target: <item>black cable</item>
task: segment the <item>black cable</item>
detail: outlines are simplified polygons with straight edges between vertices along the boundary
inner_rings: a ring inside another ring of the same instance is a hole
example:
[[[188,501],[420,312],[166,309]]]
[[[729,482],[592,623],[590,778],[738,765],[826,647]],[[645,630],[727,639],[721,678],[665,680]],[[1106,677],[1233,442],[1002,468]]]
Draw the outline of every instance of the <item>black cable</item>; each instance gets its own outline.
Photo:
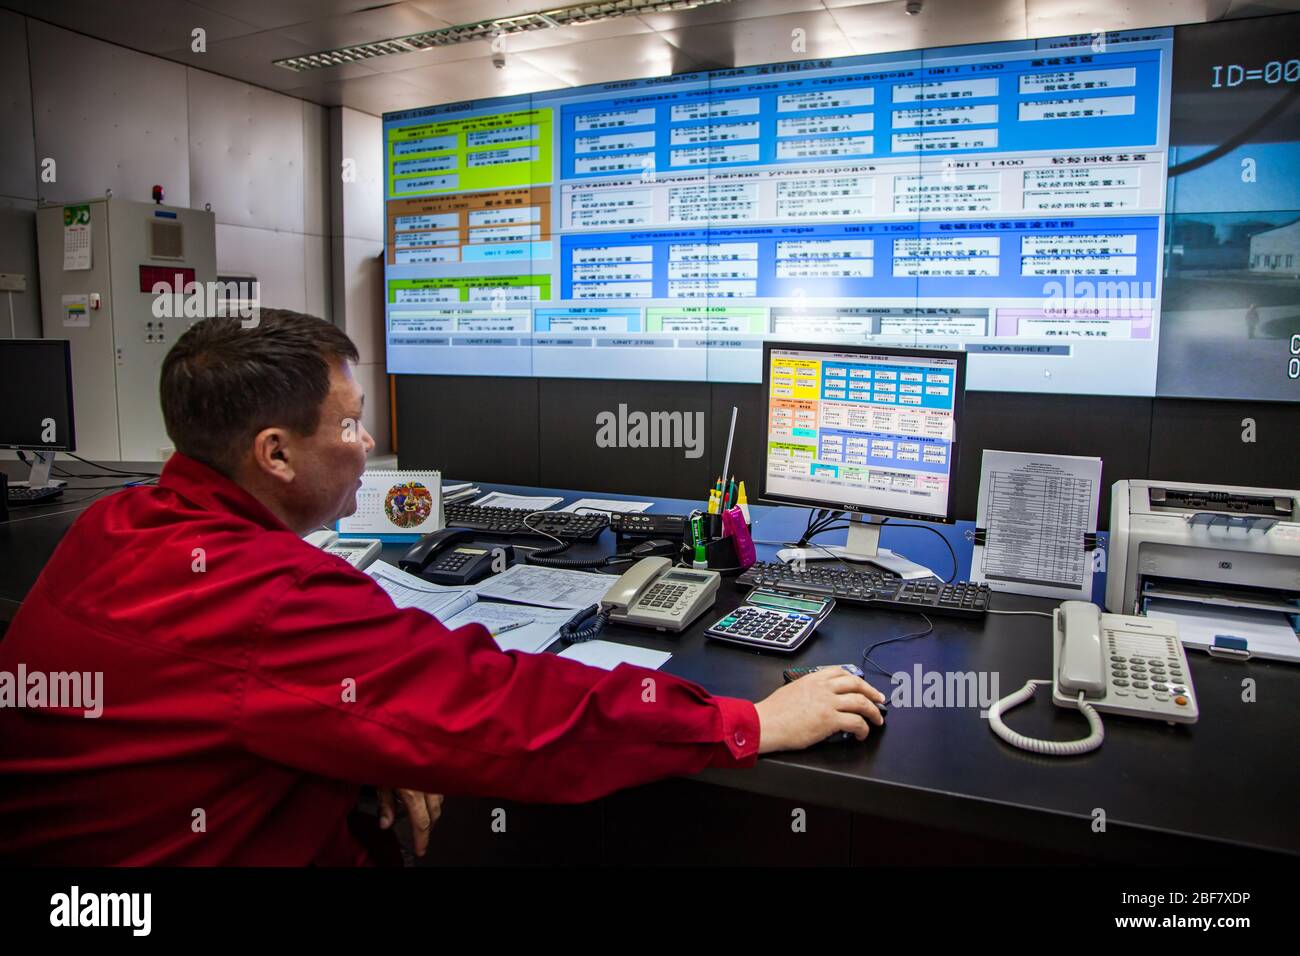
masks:
[[[112,467],[104,464],[85,459],[71,452],[63,452],[63,453],[85,464],[102,469],[102,470],[130,477],[158,477],[158,473],[139,471],[134,471],[118,469]]]
[[[592,640],[602,631],[610,616],[610,610],[601,608],[600,604],[593,604],[579,611],[561,626],[558,633],[559,637],[571,643],[580,643]]]
[[[902,524],[898,523],[889,523],[888,528],[913,528],[925,530],[938,536],[949,552],[953,570],[945,580],[945,584],[952,583],[959,570],[959,563],[951,544],[944,535],[928,525],[911,523]],[[820,534],[827,531],[844,529],[851,527],[851,522],[838,525],[830,525],[819,529],[815,534]],[[864,523],[884,527],[885,521]]]
[[[543,549],[534,550],[524,555],[524,562],[545,567],[564,569],[581,570],[606,567],[613,564],[630,562],[635,558],[628,553],[619,553],[592,559],[562,559],[551,556],[565,552],[571,546],[571,542],[566,542]]]
[[[925,613],[918,614],[928,625],[925,630],[910,633],[878,641],[872,644],[863,651],[862,658],[863,663],[868,664],[877,672],[887,677],[892,677],[892,673],[887,671],[878,665],[870,656],[875,649],[887,644],[909,640],[927,636],[934,631],[934,624]]]

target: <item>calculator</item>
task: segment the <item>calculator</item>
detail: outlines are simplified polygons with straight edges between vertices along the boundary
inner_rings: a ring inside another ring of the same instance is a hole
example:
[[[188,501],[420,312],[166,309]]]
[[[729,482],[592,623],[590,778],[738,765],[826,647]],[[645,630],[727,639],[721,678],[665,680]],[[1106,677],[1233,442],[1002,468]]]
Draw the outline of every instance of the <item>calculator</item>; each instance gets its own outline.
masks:
[[[716,640],[782,653],[791,653],[804,644],[834,607],[834,599],[829,597],[796,595],[766,588],[756,588],[746,597],[745,602],[705,630],[706,636]]]

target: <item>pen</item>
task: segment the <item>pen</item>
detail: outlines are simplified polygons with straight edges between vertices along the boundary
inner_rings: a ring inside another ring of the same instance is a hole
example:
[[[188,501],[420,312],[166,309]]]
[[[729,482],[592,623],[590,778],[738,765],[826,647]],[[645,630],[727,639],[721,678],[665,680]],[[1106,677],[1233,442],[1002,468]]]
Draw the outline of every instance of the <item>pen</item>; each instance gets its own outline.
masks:
[[[506,624],[496,629],[489,629],[490,633],[494,637],[514,630],[533,623],[535,619],[527,619]]]

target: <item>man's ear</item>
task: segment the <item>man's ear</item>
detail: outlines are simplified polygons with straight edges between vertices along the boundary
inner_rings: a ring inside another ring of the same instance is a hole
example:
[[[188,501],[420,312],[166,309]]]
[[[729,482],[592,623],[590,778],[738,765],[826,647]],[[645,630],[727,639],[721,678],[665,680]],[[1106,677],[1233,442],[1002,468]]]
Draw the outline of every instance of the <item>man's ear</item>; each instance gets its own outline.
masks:
[[[258,432],[253,441],[252,450],[253,465],[256,471],[283,483],[291,483],[295,476],[294,460],[291,437],[285,428],[278,427],[270,427]]]

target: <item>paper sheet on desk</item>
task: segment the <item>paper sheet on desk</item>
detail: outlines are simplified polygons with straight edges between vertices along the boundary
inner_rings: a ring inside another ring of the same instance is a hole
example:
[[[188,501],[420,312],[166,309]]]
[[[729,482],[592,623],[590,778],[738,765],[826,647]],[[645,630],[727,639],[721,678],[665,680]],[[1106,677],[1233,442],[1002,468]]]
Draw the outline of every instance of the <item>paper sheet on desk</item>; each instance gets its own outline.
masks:
[[[560,511],[589,514],[594,512],[603,513],[617,512],[622,513],[642,513],[652,508],[653,502],[632,502],[628,501],[586,498],[582,498],[564,507]]]
[[[571,645],[557,655],[607,670],[612,670],[622,663],[627,663],[652,669],[659,669],[671,656],[669,652],[619,644],[601,640],[595,640]]]
[[[378,559],[365,570],[389,595],[398,608],[415,607],[441,620],[456,615],[477,601],[477,594],[469,588],[447,587],[424,580]]]
[[[1197,604],[1161,599],[1150,599],[1146,605],[1146,614],[1151,617],[1173,620],[1178,624],[1180,640],[1187,646],[1205,650],[1214,644],[1215,637],[1219,635],[1243,638],[1252,656],[1263,656],[1286,660],[1300,660],[1300,640],[1283,613]]]
[[[500,574],[488,578],[474,586],[480,597],[546,607],[578,610],[599,602],[604,595],[617,579],[613,576],[589,572],[519,564],[512,566]]]
[[[543,511],[553,507],[562,501],[562,497],[542,496],[527,496],[511,495],[499,492],[491,492],[472,502],[476,506],[485,506],[510,509],[528,509],[534,511]]]
[[[519,651],[527,653],[540,653],[554,641],[560,627],[572,614],[570,610],[542,608],[517,604],[509,604],[487,601],[480,601],[443,622],[450,630],[472,623],[481,623],[491,631],[525,619],[533,623],[493,636],[501,651]]]

